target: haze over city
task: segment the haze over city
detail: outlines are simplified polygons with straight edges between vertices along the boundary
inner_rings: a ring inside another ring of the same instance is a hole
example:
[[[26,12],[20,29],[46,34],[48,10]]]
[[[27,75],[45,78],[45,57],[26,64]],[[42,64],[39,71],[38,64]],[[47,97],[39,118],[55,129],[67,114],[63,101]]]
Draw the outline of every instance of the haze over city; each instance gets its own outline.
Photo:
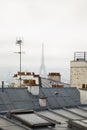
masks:
[[[87,43],[87,0],[6,0],[0,0],[0,54],[0,80],[4,80],[7,81],[11,79],[14,73],[16,73],[19,69],[19,58],[18,54],[13,53],[19,51],[19,47],[16,44],[16,38],[22,38],[23,36],[23,41],[22,50],[26,53],[22,55],[22,70],[25,71],[30,71],[34,72],[39,73],[40,65],[41,65],[42,43],[44,43],[44,49],[45,65],[47,73],[50,72],[60,72],[62,76],[62,80],[65,81],[69,81],[70,67],[70,61],[73,60],[74,54],[74,52],[79,51],[86,51]]]

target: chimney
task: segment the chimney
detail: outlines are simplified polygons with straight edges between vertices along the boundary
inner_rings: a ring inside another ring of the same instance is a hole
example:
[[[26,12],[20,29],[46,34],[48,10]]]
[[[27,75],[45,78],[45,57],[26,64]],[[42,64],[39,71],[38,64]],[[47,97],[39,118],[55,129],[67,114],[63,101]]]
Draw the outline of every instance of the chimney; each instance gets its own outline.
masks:
[[[28,86],[28,91],[33,95],[39,95],[39,86],[37,85],[33,85],[35,86]]]
[[[27,86],[28,84],[28,91],[33,95],[39,95],[39,85],[36,84],[36,81],[31,79],[31,80],[26,81],[28,82]]]
[[[46,106],[46,102],[47,98],[45,97],[40,97],[39,100],[39,104],[41,107],[45,107]]]
[[[61,77],[60,73],[53,72],[48,74],[48,79],[49,79],[61,82]]]
[[[41,77],[39,77],[39,84],[41,88],[42,86]]]

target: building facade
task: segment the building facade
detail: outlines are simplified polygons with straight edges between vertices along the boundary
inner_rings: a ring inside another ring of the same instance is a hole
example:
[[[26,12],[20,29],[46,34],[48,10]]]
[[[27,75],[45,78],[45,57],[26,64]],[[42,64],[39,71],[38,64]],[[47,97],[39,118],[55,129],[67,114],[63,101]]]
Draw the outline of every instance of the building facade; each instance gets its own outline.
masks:
[[[71,86],[74,86],[78,88],[87,89],[87,60],[86,56],[87,58],[87,53],[85,52],[75,52],[74,55],[74,59],[75,60],[71,61],[70,66],[70,78]]]
[[[38,75],[33,72],[19,72],[16,74],[14,74],[13,79],[10,85],[12,87],[20,87],[20,75],[21,77],[21,87],[31,86],[38,85],[39,85],[39,75]]]

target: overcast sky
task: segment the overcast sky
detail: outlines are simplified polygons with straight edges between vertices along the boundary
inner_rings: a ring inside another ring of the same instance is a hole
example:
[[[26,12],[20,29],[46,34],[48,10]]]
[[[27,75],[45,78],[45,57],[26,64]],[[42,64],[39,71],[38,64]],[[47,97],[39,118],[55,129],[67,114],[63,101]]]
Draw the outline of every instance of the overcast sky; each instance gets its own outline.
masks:
[[[16,37],[23,37],[23,43],[24,41],[22,48],[25,53],[22,57],[22,70],[25,71],[34,71],[38,73],[39,71],[40,66],[41,62],[41,51],[42,43],[44,43],[44,50],[45,64],[47,73],[50,72],[60,72],[62,76],[62,80],[64,81],[65,80],[69,81],[70,65],[70,61],[73,60],[75,50],[76,51],[86,51],[87,43],[87,0],[0,0],[0,80],[6,80],[11,79],[12,75],[18,71],[19,69],[19,56],[13,52],[18,51],[19,47],[15,45],[16,41]]]

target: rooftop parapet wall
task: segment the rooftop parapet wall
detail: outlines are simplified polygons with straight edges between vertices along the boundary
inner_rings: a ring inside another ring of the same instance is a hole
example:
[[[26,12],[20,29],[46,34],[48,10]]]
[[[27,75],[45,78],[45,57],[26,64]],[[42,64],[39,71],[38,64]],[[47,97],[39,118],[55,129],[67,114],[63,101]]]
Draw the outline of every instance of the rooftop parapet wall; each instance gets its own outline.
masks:
[[[83,68],[87,67],[87,61],[71,61],[71,67],[76,67],[74,68],[79,67],[83,67]]]

